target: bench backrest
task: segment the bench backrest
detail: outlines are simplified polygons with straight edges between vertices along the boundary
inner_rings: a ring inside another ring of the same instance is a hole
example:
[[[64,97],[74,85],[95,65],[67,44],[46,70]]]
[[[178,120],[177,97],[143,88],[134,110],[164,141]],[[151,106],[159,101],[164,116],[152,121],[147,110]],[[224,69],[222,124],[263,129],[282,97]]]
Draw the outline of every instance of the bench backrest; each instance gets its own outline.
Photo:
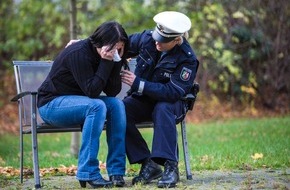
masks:
[[[37,92],[39,87],[45,79],[49,72],[53,63],[52,61],[13,61],[17,90],[17,94],[28,91],[31,92]],[[31,96],[25,96],[19,100],[19,119],[23,127],[24,126],[30,126],[31,122]],[[125,84],[122,84],[122,88],[121,92],[116,96],[121,99],[125,98],[126,93],[129,89],[129,86]],[[132,59],[128,64],[130,70],[134,72],[136,63],[135,59]],[[37,113],[37,123],[43,123],[42,119],[39,116]]]
[[[15,76],[17,92],[17,94],[28,91],[31,92],[37,92],[38,88],[45,79],[51,69],[52,61],[13,61]],[[26,126],[31,124],[31,97],[29,96],[25,96],[19,100],[19,118],[22,124],[22,126]],[[37,121],[42,122],[42,121],[39,116]]]

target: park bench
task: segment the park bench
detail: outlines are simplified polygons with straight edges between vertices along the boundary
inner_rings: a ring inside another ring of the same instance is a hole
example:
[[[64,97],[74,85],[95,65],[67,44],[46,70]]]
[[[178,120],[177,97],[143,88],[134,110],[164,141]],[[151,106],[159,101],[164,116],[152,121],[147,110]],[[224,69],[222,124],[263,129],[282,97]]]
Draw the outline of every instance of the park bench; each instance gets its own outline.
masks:
[[[13,102],[18,102],[19,119],[20,137],[20,179],[23,184],[23,157],[24,153],[23,140],[25,134],[31,134],[32,142],[32,155],[34,176],[35,184],[35,188],[41,188],[39,172],[38,145],[38,133],[52,133],[75,132],[81,132],[81,126],[61,127],[54,127],[44,123],[38,115],[38,112],[36,104],[37,100],[37,90],[48,74],[53,63],[52,61],[13,61],[14,71],[16,83],[17,93],[11,100]],[[180,123],[181,127],[182,143],[183,147],[184,159],[186,170],[186,175],[187,179],[192,179],[192,177],[189,160],[190,161],[188,150],[187,141],[185,119]],[[194,82],[192,92],[182,99],[185,101],[185,114],[188,110],[192,110],[199,88],[198,84]],[[153,128],[153,122],[144,122],[137,125],[138,128]],[[124,89],[129,88],[123,83],[122,92],[117,96],[121,99],[124,94]],[[134,59],[128,63],[130,67],[135,65],[136,61]]]

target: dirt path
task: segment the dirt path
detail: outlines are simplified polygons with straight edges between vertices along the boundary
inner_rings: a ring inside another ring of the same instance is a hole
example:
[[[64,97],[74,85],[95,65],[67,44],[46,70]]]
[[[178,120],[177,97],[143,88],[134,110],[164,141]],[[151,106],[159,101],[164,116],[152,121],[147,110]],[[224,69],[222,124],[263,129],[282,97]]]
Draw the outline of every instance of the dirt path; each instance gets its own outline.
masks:
[[[211,171],[193,172],[193,180],[186,180],[185,177],[181,177],[181,181],[180,182],[175,189],[219,190],[228,189],[234,190],[265,189],[277,189],[290,190],[290,168],[283,170],[266,170],[244,171]],[[52,177],[43,177],[41,180],[43,190],[44,189],[80,189],[78,182],[75,178],[75,176],[54,176]],[[19,180],[10,180],[0,183],[0,189],[6,190],[13,189],[34,189],[34,179],[28,179],[22,184],[19,183]],[[119,189],[158,189],[155,181],[147,185],[141,186],[142,185],[132,186],[131,183],[131,177],[126,177],[126,186]]]

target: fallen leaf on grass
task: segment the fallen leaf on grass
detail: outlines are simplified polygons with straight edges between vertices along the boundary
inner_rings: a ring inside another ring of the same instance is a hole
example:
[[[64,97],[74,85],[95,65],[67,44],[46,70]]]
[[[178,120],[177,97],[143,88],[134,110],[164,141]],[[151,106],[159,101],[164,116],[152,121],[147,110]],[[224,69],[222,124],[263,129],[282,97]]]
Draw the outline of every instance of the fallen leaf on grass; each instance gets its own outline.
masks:
[[[75,176],[77,172],[77,166],[74,165],[67,167],[63,165],[59,166],[61,167],[56,168],[52,167],[48,168],[41,168],[40,171],[40,176],[50,175],[65,174],[71,176]],[[20,171],[21,170],[10,167],[0,167],[0,175],[3,175],[9,177],[14,176],[18,176],[20,175]],[[23,170],[23,174],[24,178],[29,178],[27,177],[33,176],[33,170],[29,168],[24,168]],[[100,161],[100,162],[99,166],[101,170],[106,170],[106,163],[104,163]]]
[[[261,153],[256,153],[253,155],[251,155],[251,158],[255,160],[262,159],[263,158],[263,154]]]
[[[99,161],[99,167],[101,170],[105,170],[106,168],[106,163],[104,163],[101,161]]]
[[[0,167],[0,174],[3,175],[4,175],[8,177],[12,176],[19,175],[19,171],[16,170],[11,167]]]
[[[73,165],[69,167],[67,167],[63,165],[61,165],[61,168],[60,166],[59,171],[66,174],[70,176],[75,176],[77,171],[77,166]]]

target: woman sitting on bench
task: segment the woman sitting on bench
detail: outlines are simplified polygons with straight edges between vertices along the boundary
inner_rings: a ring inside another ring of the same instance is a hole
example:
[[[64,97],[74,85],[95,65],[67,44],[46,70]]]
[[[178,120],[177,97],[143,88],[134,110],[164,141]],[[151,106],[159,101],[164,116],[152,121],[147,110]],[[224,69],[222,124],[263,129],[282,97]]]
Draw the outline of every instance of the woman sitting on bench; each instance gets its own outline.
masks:
[[[128,37],[122,26],[118,22],[103,22],[89,38],[78,42],[64,49],[55,59],[49,74],[38,90],[38,105],[41,118],[47,123],[56,127],[63,126],[82,125],[82,143],[79,154],[78,167],[76,178],[79,180],[81,187],[85,187],[88,182],[93,188],[100,187],[116,186],[121,187],[125,184],[124,180],[126,159],[125,150],[125,138],[126,122],[125,109],[122,101],[115,97],[121,90],[121,82],[120,71],[122,66],[126,60],[123,55],[126,54],[128,47]],[[107,120],[106,127],[108,148],[107,165],[107,170],[110,181],[105,180],[100,173],[99,164],[97,157],[99,149],[99,139],[103,129],[106,118]],[[102,91],[108,96],[100,96]]]

